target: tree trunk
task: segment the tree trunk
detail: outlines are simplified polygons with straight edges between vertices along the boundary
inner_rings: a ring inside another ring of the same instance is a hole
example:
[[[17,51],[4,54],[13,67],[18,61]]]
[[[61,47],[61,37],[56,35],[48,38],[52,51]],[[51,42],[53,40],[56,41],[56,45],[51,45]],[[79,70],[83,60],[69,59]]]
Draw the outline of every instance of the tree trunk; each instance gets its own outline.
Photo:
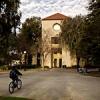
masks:
[[[42,67],[44,71],[44,55],[42,55]]]
[[[79,66],[80,58],[81,57],[77,57],[77,72],[79,72],[80,64]]]

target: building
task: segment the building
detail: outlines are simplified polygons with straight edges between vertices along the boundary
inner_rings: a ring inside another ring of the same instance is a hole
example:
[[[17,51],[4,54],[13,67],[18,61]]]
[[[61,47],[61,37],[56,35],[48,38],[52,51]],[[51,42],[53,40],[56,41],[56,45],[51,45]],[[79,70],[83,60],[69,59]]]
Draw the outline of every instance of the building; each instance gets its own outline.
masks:
[[[41,51],[42,55],[42,59],[41,57],[42,63],[41,61],[43,67],[44,66],[48,66],[49,68],[62,67],[66,65],[66,67],[70,67],[76,65],[76,61],[75,57],[71,57],[70,52],[67,47],[68,46],[64,46],[61,44],[61,40],[60,36],[61,32],[61,27],[63,20],[70,18],[62,14],[58,13],[57,13],[55,14],[54,14],[43,19],[42,20],[42,53]]]

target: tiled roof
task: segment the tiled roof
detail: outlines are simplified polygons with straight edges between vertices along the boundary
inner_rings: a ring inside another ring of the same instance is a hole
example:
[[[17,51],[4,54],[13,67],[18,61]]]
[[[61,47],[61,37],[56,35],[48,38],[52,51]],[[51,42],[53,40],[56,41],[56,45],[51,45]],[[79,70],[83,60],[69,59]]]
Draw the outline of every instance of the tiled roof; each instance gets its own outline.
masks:
[[[69,17],[59,13],[55,13],[57,14],[54,14],[43,19],[41,20],[63,20],[67,18],[69,18]]]

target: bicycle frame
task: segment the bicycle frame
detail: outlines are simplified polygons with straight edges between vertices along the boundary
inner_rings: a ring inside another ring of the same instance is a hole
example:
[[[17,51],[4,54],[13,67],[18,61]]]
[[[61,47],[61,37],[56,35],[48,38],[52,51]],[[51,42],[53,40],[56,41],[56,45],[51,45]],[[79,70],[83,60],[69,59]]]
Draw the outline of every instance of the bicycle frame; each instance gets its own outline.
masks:
[[[22,85],[22,81],[18,78],[18,80],[12,80],[9,84],[9,92],[12,94],[14,92],[15,88],[20,89],[21,89]]]

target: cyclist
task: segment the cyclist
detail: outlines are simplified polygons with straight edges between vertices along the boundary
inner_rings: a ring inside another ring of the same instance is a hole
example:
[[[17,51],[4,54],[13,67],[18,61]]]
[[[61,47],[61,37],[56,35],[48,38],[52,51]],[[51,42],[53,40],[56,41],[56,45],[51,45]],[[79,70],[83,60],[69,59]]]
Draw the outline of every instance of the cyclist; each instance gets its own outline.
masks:
[[[21,73],[17,70],[15,66],[12,66],[12,70],[11,70],[9,75],[10,77],[13,81],[13,82],[16,81],[17,83],[18,80],[18,76],[23,74]]]

